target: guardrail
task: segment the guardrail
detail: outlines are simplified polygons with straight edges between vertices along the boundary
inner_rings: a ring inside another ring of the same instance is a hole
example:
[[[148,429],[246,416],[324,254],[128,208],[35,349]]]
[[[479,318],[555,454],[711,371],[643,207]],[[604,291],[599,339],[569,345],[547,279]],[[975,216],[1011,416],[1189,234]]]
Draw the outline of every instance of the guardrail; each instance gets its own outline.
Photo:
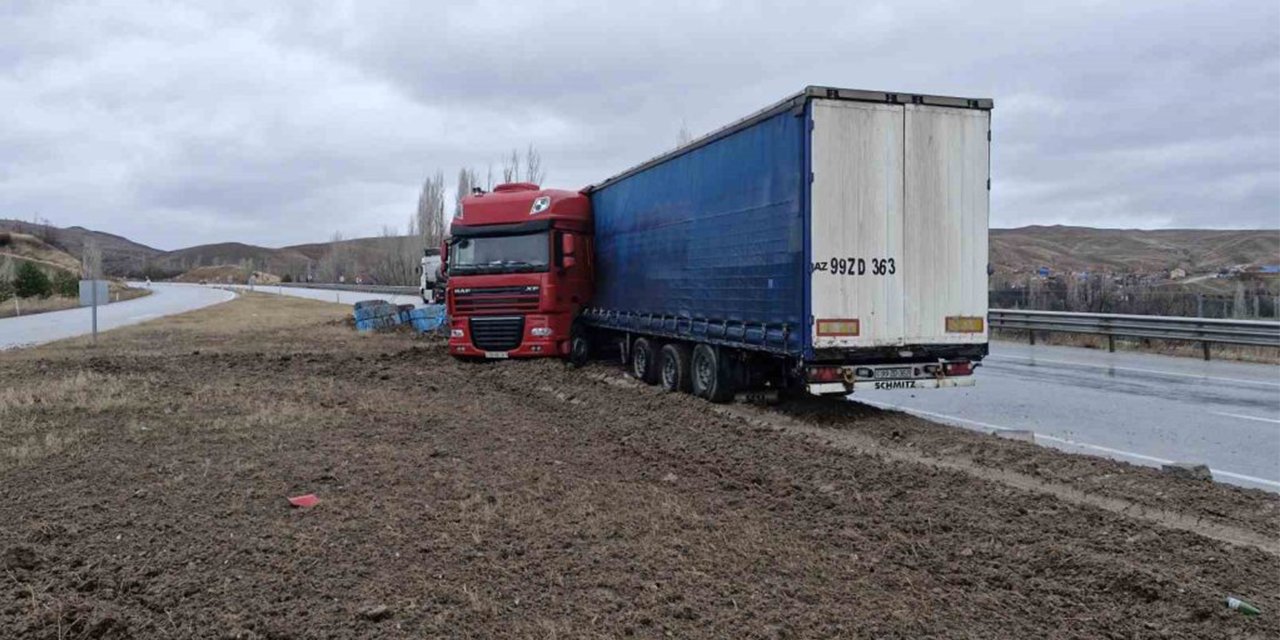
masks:
[[[1035,343],[1036,332],[1063,332],[1107,336],[1109,350],[1115,352],[1115,337],[1133,337],[1177,341],[1201,342],[1205,361],[1210,359],[1210,344],[1226,344],[1273,347],[1280,348],[1280,322],[1212,319],[1169,316],[1152,316],[1001,309],[989,309],[989,328],[1029,331],[1031,345]]]

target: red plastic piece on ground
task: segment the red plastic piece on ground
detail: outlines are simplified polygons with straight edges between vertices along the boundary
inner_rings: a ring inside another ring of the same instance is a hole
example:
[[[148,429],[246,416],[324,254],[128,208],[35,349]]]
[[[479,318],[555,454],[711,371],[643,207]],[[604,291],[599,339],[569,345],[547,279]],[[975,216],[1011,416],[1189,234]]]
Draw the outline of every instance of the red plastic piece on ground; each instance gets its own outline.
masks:
[[[313,494],[308,494],[300,496],[292,497],[287,498],[291,505],[297,507],[308,508],[316,505],[319,501],[317,497]]]

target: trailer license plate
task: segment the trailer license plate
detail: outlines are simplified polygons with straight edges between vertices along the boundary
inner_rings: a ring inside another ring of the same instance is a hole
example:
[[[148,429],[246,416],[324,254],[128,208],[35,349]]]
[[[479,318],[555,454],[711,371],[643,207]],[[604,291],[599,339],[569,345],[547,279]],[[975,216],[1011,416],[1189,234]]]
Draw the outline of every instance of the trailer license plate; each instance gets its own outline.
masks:
[[[493,359],[505,359],[509,358],[508,352],[502,352],[486,351],[484,354],[486,358]]]
[[[913,378],[913,368],[909,367],[895,367],[893,368],[883,368],[875,369],[874,378],[879,379],[892,379]]]

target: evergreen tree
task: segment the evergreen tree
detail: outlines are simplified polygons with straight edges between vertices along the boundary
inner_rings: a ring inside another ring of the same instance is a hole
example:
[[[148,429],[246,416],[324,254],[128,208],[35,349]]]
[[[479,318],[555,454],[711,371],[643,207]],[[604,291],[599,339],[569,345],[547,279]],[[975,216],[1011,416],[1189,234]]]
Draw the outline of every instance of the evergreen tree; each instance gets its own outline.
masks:
[[[30,262],[23,262],[17,270],[14,280],[14,287],[17,297],[47,297],[51,291],[51,283],[48,277],[38,268]]]

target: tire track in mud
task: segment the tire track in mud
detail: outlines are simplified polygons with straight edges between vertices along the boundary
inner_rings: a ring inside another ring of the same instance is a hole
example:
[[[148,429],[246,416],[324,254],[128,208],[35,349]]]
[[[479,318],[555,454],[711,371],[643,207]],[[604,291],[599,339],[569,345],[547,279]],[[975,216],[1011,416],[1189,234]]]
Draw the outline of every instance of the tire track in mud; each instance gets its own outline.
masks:
[[[759,407],[729,404],[710,406],[713,412],[751,425],[789,434],[814,438],[837,448],[865,455],[876,455],[897,461],[955,471],[1020,490],[1051,495],[1067,503],[1096,508],[1164,527],[1184,531],[1229,544],[1252,547],[1280,558],[1280,540],[1243,528],[1213,522],[1172,510],[1154,508],[1118,498],[1091,493],[1068,485],[1049,481],[1019,472],[985,466],[963,457],[940,458],[904,448],[886,446],[867,435],[820,426]],[[589,372],[588,377],[599,382],[624,388],[641,389],[646,385],[621,375],[602,372]]]

